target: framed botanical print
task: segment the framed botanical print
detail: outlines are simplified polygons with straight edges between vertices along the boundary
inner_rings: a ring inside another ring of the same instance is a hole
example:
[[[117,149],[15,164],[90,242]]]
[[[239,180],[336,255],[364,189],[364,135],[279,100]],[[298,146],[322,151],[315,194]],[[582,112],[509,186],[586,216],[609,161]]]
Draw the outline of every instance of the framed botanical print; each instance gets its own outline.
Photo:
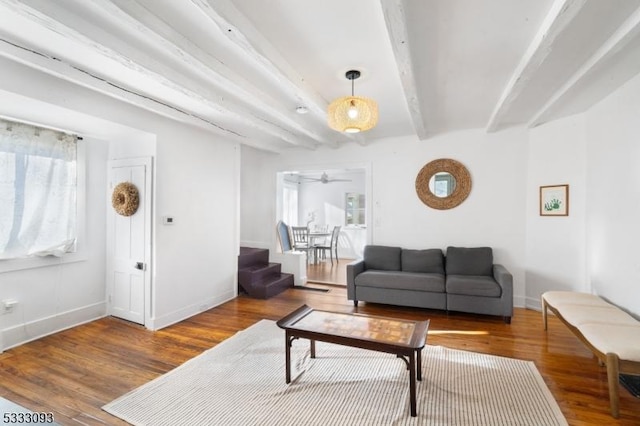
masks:
[[[561,185],[540,186],[540,216],[568,216],[569,212],[569,185],[565,184]]]

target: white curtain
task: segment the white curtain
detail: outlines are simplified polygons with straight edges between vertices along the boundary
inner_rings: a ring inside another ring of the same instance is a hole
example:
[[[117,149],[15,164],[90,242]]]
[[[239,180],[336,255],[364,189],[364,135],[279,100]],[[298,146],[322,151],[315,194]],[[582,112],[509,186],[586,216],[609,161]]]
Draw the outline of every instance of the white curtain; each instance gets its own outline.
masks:
[[[36,127],[29,125],[0,120],[0,259],[7,259],[31,256],[60,255],[75,249],[76,233],[76,192],[77,180],[76,167],[77,137],[60,132]]]
[[[289,226],[296,226],[298,223],[298,189],[297,185],[286,181],[285,180],[283,190],[283,216],[282,220]]]

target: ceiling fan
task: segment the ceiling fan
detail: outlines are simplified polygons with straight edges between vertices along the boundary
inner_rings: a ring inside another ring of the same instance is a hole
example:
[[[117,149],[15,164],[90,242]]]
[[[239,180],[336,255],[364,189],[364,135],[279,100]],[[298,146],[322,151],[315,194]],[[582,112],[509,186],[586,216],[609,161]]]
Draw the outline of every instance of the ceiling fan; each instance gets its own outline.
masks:
[[[333,182],[351,182],[351,180],[349,179],[331,179],[326,172],[323,172],[319,178],[310,177],[304,176],[300,176],[300,179],[309,181],[314,182],[320,182],[324,184],[330,183]]]

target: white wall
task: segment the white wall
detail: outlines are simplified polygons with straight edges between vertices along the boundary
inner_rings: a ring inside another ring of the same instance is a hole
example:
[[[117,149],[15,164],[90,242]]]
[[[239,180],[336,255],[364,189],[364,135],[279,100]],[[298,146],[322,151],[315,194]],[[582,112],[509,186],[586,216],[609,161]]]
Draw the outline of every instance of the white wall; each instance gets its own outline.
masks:
[[[276,222],[276,174],[271,163],[277,155],[252,148],[242,145],[241,150],[241,189],[240,212],[240,239],[243,246],[275,249],[277,245],[275,230]]]
[[[162,129],[158,136],[158,144],[156,192],[156,221],[154,275],[156,292],[154,313],[156,318],[156,327],[161,327],[185,318],[235,297],[237,293],[237,258],[239,251],[238,211],[239,207],[240,147],[236,144],[220,142],[203,131],[183,126],[170,125]],[[161,225],[161,216],[170,215],[174,217],[174,225]]]
[[[640,317],[640,146],[639,142],[640,128],[640,76],[636,76],[585,114],[586,124],[588,169],[587,192],[589,214],[587,224],[587,253],[590,283],[594,292],[608,299],[617,305]]]
[[[450,245],[465,246],[493,246],[495,260],[505,265],[514,275],[515,299],[517,305],[524,306],[525,206],[527,132],[523,129],[512,129],[489,135],[482,130],[470,130],[447,134],[423,141],[410,137],[374,141],[364,147],[357,144],[348,144],[336,149],[318,149],[311,154],[307,151],[292,150],[276,156],[252,150],[251,154],[243,157],[243,176],[247,173],[244,167],[252,167],[252,179],[261,182],[263,207],[253,204],[252,213],[243,212],[241,227],[244,241],[274,242],[274,208],[276,194],[275,175],[277,171],[308,169],[341,168],[353,163],[368,164],[370,169],[372,213],[371,220],[371,243],[396,245],[408,248],[445,248]],[[437,158],[453,158],[465,164],[470,172],[473,184],[469,198],[456,209],[441,211],[432,209],[423,204],[415,193],[415,177],[425,164]],[[242,199],[253,195],[253,191],[248,194],[242,193]]]
[[[581,114],[544,125],[531,130],[528,147],[528,174],[526,190],[527,196],[526,219],[526,284],[527,306],[540,310],[540,295],[549,290],[561,290],[589,292],[586,275],[586,150],[585,119]],[[569,184],[569,216],[539,216],[539,189],[541,185]]]
[[[31,328],[37,325],[47,332],[64,328],[105,315],[105,262],[104,243],[107,157],[115,158],[132,151],[122,148],[128,144],[141,143],[139,153],[156,151],[154,193],[153,278],[153,328],[158,328],[180,320],[235,296],[237,260],[239,241],[239,145],[209,132],[179,123],[0,58],[0,90],[12,101],[0,104],[0,114],[77,131],[84,135],[100,134],[106,142],[95,153],[95,163],[89,168],[96,174],[86,191],[97,200],[88,212],[88,222],[96,242],[89,250],[88,260],[77,264],[0,274],[0,298],[15,297],[20,303],[15,313],[2,316],[3,347],[13,346],[27,340],[16,335],[32,336]],[[174,226],[159,226],[162,216],[172,214],[177,219]]]
[[[548,290],[566,290],[590,292],[600,295],[640,318],[640,247],[638,243],[640,238],[640,146],[637,141],[640,133],[640,76],[637,76],[585,113],[546,124],[531,130],[528,157],[526,289],[528,306],[540,308],[539,295]],[[540,217],[537,212],[539,185],[570,183],[570,212],[568,217]]]

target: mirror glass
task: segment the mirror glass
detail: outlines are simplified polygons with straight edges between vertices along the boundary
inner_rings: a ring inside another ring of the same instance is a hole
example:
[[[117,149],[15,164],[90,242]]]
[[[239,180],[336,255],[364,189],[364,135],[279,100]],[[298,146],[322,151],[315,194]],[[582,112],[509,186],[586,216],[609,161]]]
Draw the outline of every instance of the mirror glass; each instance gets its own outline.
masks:
[[[429,185],[430,190],[436,197],[441,198],[445,198],[449,196],[454,192],[456,184],[456,180],[454,176],[450,173],[446,172],[437,172],[430,178]]]

